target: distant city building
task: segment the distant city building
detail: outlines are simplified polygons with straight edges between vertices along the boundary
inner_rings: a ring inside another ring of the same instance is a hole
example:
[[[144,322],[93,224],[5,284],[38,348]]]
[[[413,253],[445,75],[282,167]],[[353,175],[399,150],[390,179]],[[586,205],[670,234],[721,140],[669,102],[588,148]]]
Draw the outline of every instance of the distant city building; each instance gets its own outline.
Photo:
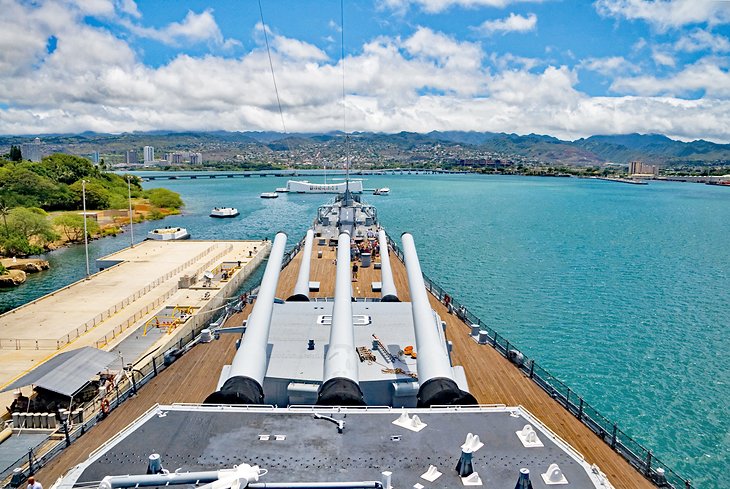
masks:
[[[651,165],[645,164],[641,162],[636,161],[632,161],[629,165],[629,175],[644,175],[659,176],[659,167],[655,165]]]
[[[91,153],[90,157],[91,161],[95,164],[98,164],[100,161],[100,156],[98,151],[95,151]]]
[[[134,165],[138,164],[138,158],[136,150],[130,150],[126,151],[126,164],[130,165]]]
[[[169,153],[165,153],[165,161],[169,164],[179,164],[183,163],[183,155],[184,154],[175,152],[175,153],[171,152]]]
[[[192,153],[192,151],[189,155],[190,164],[202,164],[203,160],[202,159],[202,153]]]
[[[150,146],[144,146],[144,163],[147,164],[154,162],[155,158],[154,153],[154,147]]]
[[[43,154],[43,145],[40,139],[36,137],[32,143],[23,143],[21,146],[21,154],[23,159],[26,160],[36,162],[40,162],[42,158]]]

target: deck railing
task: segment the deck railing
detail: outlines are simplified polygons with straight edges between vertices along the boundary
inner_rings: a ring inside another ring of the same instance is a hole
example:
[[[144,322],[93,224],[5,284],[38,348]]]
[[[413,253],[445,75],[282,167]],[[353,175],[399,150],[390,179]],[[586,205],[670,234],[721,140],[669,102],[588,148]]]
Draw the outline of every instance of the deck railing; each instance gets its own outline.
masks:
[[[496,350],[562,406],[598,436],[649,480],[659,487],[679,489],[692,489],[691,481],[682,477],[654,456],[652,451],[646,448],[621,430],[618,425],[601,414],[568,386],[550,373],[522,352],[512,343],[483,322],[464,305],[450,294],[450,310],[468,326],[478,324],[480,332],[487,334],[487,344]],[[427,276],[422,274],[427,288],[438,299],[443,302],[447,292]],[[388,236],[389,245],[402,263],[404,259],[403,252],[392,238]]]

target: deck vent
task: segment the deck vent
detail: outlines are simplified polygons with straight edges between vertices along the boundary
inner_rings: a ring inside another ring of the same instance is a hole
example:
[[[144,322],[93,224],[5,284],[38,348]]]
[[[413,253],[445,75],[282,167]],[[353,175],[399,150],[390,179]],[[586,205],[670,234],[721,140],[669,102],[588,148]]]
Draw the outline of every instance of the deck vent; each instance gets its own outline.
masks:
[[[392,476],[392,472],[390,471],[385,471],[381,472],[382,477],[381,480],[383,489],[393,489],[393,487],[391,483]]]
[[[165,472],[165,469],[162,467],[160,454],[154,453],[149,456],[148,463],[147,474],[159,474]]]
[[[314,339],[309,339],[308,341],[307,350],[311,350],[310,351],[315,349],[315,343]]]
[[[525,468],[521,468],[519,478],[515,487],[515,489],[533,489],[532,482],[531,484],[529,473],[529,469]]]
[[[553,462],[548,468],[546,473],[541,474],[542,479],[546,485],[555,485],[568,484],[568,481],[557,464]]]

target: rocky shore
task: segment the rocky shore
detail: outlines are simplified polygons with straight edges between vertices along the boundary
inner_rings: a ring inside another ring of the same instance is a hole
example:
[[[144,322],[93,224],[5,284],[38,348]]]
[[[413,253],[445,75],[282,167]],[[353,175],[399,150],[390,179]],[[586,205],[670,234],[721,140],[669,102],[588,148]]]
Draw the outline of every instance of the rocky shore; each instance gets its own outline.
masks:
[[[48,269],[49,265],[48,261],[40,259],[30,259],[2,258],[0,262],[5,269],[4,273],[0,274],[0,288],[7,288],[20,285],[26,281],[27,273],[36,273]]]

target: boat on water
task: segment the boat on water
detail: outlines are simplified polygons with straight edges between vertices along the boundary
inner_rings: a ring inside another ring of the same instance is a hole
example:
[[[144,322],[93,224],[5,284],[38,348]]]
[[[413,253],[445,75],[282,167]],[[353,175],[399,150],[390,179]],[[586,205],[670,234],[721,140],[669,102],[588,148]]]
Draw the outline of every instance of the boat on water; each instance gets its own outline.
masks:
[[[214,207],[210,213],[210,217],[219,218],[232,218],[237,216],[240,214],[237,208],[227,207]]]
[[[387,187],[382,187],[384,188],[379,188],[374,190],[373,193],[373,195],[377,195],[384,196],[389,195],[390,191],[391,190]]]
[[[260,194],[260,198],[269,199],[273,199],[278,198],[278,193],[274,192],[265,192]]]
[[[91,486],[107,489],[201,485],[206,488],[275,488],[520,487],[548,488],[555,486],[609,489],[613,486],[599,464],[591,463],[522,405],[479,405],[484,387],[471,383],[482,375],[475,356],[464,366],[455,363],[456,335],[463,335],[470,348],[492,349],[488,334],[470,322],[464,309],[424,281],[414,237],[404,232],[400,249],[380,225],[376,209],[348,191],[319,208],[313,225],[291,253],[286,253],[288,236],[278,232],[259,287],[245,323],[229,324],[212,331],[212,337],[238,337],[232,362],[220,363],[221,354],[210,353],[210,361],[222,366],[212,389],[201,403],[193,405],[155,404],[99,448],[89,447],[90,456],[69,470],[52,487],[58,489]],[[505,355],[526,372],[531,367],[519,361],[521,354],[506,347]],[[192,348],[207,349],[215,346],[201,341]],[[160,376],[175,371],[173,363]],[[558,402],[542,393],[559,410]],[[209,380],[210,371],[197,376]],[[200,333],[210,340],[210,330]],[[185,382],[195,382],[188,372]],[[663,477],[661,470],[651,477]]]
[[[279,188],[276,192],[303,193],[332,194],[341,194],[345,192],[346,188],[352,193],[358,194],[363,193],[363,187],[362,180],[350,180],[349,182],[327,183],[315,183],[304,180],[288,180],[285,188]]]
[[[160,241],[181,240],[190,239],[190,235],[187,229],[179,227],[168,227],[155,229],[148,232],[147,239]]]

